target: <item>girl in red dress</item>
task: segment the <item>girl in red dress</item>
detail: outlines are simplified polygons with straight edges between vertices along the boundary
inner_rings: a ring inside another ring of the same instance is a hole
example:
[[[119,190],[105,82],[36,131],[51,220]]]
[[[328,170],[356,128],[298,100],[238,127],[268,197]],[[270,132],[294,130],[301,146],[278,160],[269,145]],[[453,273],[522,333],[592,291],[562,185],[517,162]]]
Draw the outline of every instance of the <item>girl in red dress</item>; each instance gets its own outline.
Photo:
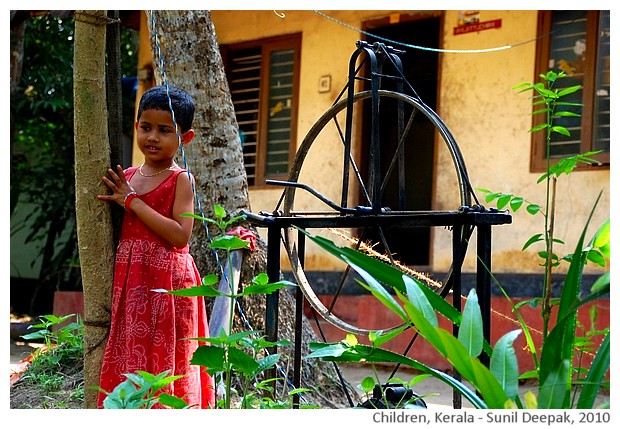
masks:
[[[146,91],[141,98],[136,122],[137,144],[145,159],[139,167],[108,169],[109,178],[103,177],[103,181],[114,193],[110,195],[98,195],[99,200],[115,202],[126,209],[116,255],[110,333],[105,350],[99,387],[109,393],[127,378],[123,375],[141,370],[155,375],[168,370],[170,375],[184,375],[164,389],[166,393],[182,398],[193,408],[213,408],[215,404],[213,381],[204,368],[190,363],[194,352],[200,344],[187,338],[207,337],[209,332],[204,299],[200,297],[178,297],[152,290],[159,289],[175,290],[201,284],[201,278],[189,250],[189,242],[193,225],[193,218],[180,215],[194,211],[193,177],[174,162],[174,157],[179,147],[175,120],[179,129],[183,146],[190,143],[196,134],[191,128],[195,109],[193,99],[185,91],[170,87],[157,86]],[[106,394],[100,392],[98,406],[102,408]],[[169,96],[174,116],[170,112]]]

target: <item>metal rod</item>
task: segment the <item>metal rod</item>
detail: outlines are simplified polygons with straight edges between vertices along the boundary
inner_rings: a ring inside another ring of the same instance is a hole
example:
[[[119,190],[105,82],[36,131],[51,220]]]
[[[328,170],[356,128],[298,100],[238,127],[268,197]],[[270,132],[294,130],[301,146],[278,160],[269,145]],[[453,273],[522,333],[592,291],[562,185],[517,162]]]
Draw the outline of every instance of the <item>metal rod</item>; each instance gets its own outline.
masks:
[[[491,330],[491,242],[491,225],[478,225],[477,228],[477,291],[481,312],[483,327],[483,335],[486,341],[490,344]],[[484,351],[480,357],[481,363],[488,367],[490,363],[490,357]]]
[[[299,389],[301,386],[301,375],[302,357],[301,355],[303,334],[302,326],[302,322],[304,302],[304,297],[303,292],[300,287],[297,287],[295,295],[296,301],[295,334],[294,342],[295,344],[294,356],[293,381],[294,386]],[[305,253],[305,236],[302,232],[298,231],[298,255],[302,269],[304,265]],[[293,395],[293,408],[298,410],[299,406],[300,396],[298,392]]]
[[[453,305],[460,314],[461,311],[461,278],[462,256],[462,244],[461,240],[463,228],[463,225],[454,225],[453,230],[453,262],[452,283]],[[453,408],[458,409],[462,408],[462,396],[455,388],[453,391]],[[453,335],[458,337],[459,328],[457,324],[453,324]],[[460,381],[461,377],[460,374],[455,370],[454,378]]]
[[[275,226],[270,226],[267,232],[267,274],[270,282],[276,282],[280,280],[280,229]],[[267,341],[276,342],[278,338],[278,320],[279,294],[277,290],[266,296],[265,332]],[[276,371],[275,367],[266,371],[269,379],[276,379]],[[277,353],[277,346],[267,347],[268,354],[273,354]],[[274,383],[273,395],[275,393],[275,381]]]

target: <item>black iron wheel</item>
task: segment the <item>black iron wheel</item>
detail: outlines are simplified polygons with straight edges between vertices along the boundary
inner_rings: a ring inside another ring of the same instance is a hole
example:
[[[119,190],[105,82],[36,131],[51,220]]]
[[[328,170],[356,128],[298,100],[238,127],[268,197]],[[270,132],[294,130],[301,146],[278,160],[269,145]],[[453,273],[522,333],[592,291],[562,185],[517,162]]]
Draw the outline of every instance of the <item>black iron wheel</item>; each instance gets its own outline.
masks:
[[[344,99],[336,103],[312,126],[298,149],[288,180],[289,184],[284,194],[283,208],[284,216],[363,216],[368,213],[384,216],[417,211],[415,196],[405,189],[415,175],[415,153],[407,155],[407,151],[415,150],[421,136],[433,136],[430,140],[434,146],[446,148],[452,160],[454,183],[457,187],[461,206],[470,206],[472,194],[461,153],[447,126],[435,112],[416,98],[397,92],[378,90],[379,115],[383,115],[382,130],[379,134],[381,153],[381,172],[372,167],[379,165],[371,154],[366,159],[360,152],[363,145],[360,136],[364,135],[363,112],[373,100],[371,90],[355,93],[351,103]],[[324,320],[347,332],[365,335],[372,331],[396,329],[400,324],[385,326],[366,326],[362,323],[349,323],[343,319],[347,309],[338,308],[338,298],[347,293],[346,288],[359,287],[349,267],[342,265],[337,284],[330,289],[330,302],[322,302],[319,298],[324,289],[306,271],[298,251],[298,233],[293,227],[284,230],[284,243],[294,277],[311,305]],[[398,234],[390,234],[382,227],[365,227],[338,235],[345,238],[340,244],[359,249],[363,248],[393,265],[399,264],[397,254],[390,250],[399,240]],[[325,171],[340,171],[340,177],[325,177],[316,173],[318,165],[325,165]],[[440,288],[446,281],[430,284]],[[414,160],[413,166],[399,160]],[[374,238],[372,243],[368,242],[369,234]],[[314,167],[304,169],[307,164]]]

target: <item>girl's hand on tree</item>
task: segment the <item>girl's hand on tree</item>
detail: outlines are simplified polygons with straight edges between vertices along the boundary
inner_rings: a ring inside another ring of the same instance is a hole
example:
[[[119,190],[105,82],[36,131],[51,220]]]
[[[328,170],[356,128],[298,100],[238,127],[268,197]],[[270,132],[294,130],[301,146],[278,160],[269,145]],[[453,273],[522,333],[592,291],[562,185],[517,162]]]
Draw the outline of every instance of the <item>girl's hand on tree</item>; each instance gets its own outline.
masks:
[[[97,198],[104,201],[111,201],[115,202],[124,208],[127,197],[133,194],[137,194],[135,190],[126,179],[124,172],[121,166],[117,164],[117,173],[111,167],[107,170],[111,180],[107,177],[103,176],[102,180],[114,193],[110,195],[98,195]]]

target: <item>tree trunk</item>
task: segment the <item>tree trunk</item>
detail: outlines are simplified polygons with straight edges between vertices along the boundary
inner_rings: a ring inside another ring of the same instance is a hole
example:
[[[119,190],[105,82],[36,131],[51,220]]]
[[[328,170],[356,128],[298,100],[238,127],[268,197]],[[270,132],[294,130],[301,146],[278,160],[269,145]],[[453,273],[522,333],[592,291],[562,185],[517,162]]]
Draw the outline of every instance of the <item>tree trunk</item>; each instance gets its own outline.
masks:
[[[196,112],[193,127],[196,132],[195,140],[183,150],[186,159],[180,158],[180,165],[186,165],[196,178],[196,191],[199,203],[205,217],[213,218],[213,208],[216,203],[225,208],[229,213],[244,209],[249,210],[248,192],[241,147],[235,115],[212,22],[208,11],[154,11],[155,29],[150,16],[146,19],[151,29],[155,76],[158,84],[163,84],[160,61],[170,85],[179,87],[189,92],[196,102]],[[198,256],[197,264],[201,273],[215,272],[219,269],[212,252],[208,247],[212,230],[208,235],[201,222],[196,222],[191,246],[193,254]],[[161,54],[161,60],[153,35],[158,37]]]
[[[90,387],[99,385],[99,378],[104,349],[109,327],[114,255],[113,235],[109,203],[99,201],[95,195],[108,193],[101,179],[110,164],[110,151],[108,137],[105,76],[106,11],[78,11],[75,15],[74,74],[74,97],[76,218],[78,242],[84,297],[85,348],[84,381],[85,408],[96,408],[98,392]]]
[[[247,181],[237,123],[213,23],[209,11],[155,11],[147,19],[150,27],[155,73],[158,84],[166,83],[182,88],[189,92],[196,101],[196,115],[194,123],[196,137],[184,152],[185,159],[181,159],[181,166],[186,160],[197,181],[196,192],[204,217],[213,218],[213,208],[216,203],[235,215],[240,209],[250,210]],[[337,380],[332,366],[317,360],[304,362],[301,380],[302,387],[309,387],[313,392],[305,395],[315,404],[329,408],[340,408],[346,405],[342,389]],[[201,275],[220,272],[217,260],[209,248],[210,238],[216,231],[207,232],[202,222],[196,222],[192,239],[191,248]],[[245,330],[250,329],[265,329],[265,296],[258,296],[244,299],[241,303],[244,319],[236,312],[234,328]],[[295,326],[295,298],[289,291],[281,291],[278,312],[279,323],[277,327],[280,339],[294,340]],[[255,275],[266,271],[266,246],[264,241],[259,239],[256,252],[246,251],[241,276],[241,285],[247,284]],[[302,325],[302,357],[309,353],[308,342],[318,340],[305,316]],[[292,346],[277,350],[290,361],[280,362],[281,368],[288,368],[287,377],[292,378]],[[162,68],[166,74],[162,78]]]

